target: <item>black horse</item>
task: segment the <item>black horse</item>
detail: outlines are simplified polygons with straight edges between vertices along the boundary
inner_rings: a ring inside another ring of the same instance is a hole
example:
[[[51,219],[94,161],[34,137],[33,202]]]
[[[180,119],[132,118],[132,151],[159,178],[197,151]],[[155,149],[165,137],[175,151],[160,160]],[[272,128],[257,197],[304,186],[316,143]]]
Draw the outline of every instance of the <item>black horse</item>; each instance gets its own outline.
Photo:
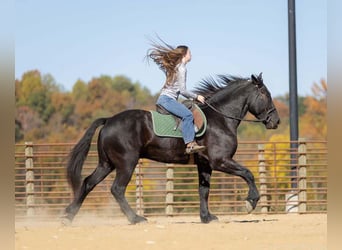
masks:
[[[185,154],[185,146],[182,138],[171,138],[159,137],[154,134],[152,126],[151,112],[142,110],[127,110],[108,118],[100,118],[95,120],[87,130],[84,135],[71,151],[67,165],[67,176],[74,193],[74,200],[65,210],[64,223],[70,223],[76,215],[88,193],[110,173],[116,169],[116,176],[111,191],[122,211],[127,217],[131,224],[147,221],[144,217],[137,215],[128,203],[125,197],[126,188],[131,178],[139,158],[146,158],[161,162],[187,164],[191,158]],[[247,211],[250,212],[255,208],[260,197],[251,171],[237,163],[232,158],[237,148],[237,129],[244,116],[249,112],[265,125],[267,129],[276,129],[280,121],[278,114],[269,91],[264,83],[260,72],[259,76],[252,75],[251,78],[241,78],[229,76],[220,76],[216,79],[203,80],[195,92],[206,97],[207,103],[199,105],[207,118],[207,130],[203,136],[197,139],[198,144],[207,146],[207,150],[193,155],[197,165],[199,178],[200,218],[203,223],[208,223],[213,220],[217,220],[217,217],[209,212],[208,201],[211,175],[214,170],[241,177],[245,180],[249,187],[248,196],[246,200]],[[103,125],[99,133],[97,144],[98,156],[98,164],[94,172],[81,182],[81,175],[82,167],[88,153],[93,136],[97,128]]]

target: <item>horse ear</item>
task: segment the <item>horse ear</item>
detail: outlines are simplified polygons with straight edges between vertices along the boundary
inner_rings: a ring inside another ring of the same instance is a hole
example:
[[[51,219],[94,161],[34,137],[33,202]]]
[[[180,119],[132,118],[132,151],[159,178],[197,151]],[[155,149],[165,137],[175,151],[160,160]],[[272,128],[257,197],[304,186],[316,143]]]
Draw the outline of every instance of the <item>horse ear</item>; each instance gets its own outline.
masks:
[[[263,82],[262,76],[262,72],[261,71],[258,77],[258,80],[261,82]]]
[[[261,73],[257,76],[253,74],[252,73],[251,78],[253,82],[256,86],[261,87],[263,84],[262,73]]]
[[[257,77],[253,74],[252,73],[251,78],[254,84],[258,84],[258,80],[259,81]]]

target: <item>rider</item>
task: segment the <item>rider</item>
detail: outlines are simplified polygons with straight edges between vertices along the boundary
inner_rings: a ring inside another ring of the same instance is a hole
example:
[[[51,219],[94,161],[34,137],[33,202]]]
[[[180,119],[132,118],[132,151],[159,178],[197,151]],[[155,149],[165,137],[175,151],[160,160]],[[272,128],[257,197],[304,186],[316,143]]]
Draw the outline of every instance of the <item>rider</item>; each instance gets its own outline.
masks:
[[[169,112],[182,119],[182,134],[184,142],[186,145],[186,149],[185,153],[190,154],[205,150],[206,147],[198,145],[195,140],[194,119],[191,111],[183,104],[178,101],[179,95],[189,98],[197,100],[202,103],[204,103],[205,99],[203,95],[198,95],[186,89],[186,74],[187,72],[186,65],[191,59],[191,51],[187,46],[183,45],[178,46],[175,48],[165,43],[165,46],[153,43],[151,48],[148,52],[148,57],[152,59],[166,75],[166,80],[156,104],[161,106]]]

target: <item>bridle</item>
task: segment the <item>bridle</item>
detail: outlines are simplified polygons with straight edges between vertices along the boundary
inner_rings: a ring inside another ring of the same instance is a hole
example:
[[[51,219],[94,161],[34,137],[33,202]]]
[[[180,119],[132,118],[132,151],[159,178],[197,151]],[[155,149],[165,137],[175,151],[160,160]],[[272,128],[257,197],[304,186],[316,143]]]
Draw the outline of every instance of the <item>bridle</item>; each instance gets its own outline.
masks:
[[[221,115],[222,116],[229,119],[232,119],[240,121],[253,122],[269,122],[270,118],[270,114],[276,110],[275,106],[265,112],[264,118],[260,119],[246,119],[230,116],[223,113],[208,102],[206,101],[203,102],[214,111]],[[255,99],[256,99],[259,97],[260,93],[260,90],[259,92]],[[261,89],[260,87],[259,90]]]
[[[227,115],[223,113],[209,103],[205,101],[203,102],[214,111],[221,115],[222,116],[229,119],[232,119],[240,121],[253,122],[268,122],[270,118],[269,115],[271,113],[274,111],[275,111],[275,109],[274,107],[267,111],[266,116],[266,118],[262,119],[247,119],[235,117]]]

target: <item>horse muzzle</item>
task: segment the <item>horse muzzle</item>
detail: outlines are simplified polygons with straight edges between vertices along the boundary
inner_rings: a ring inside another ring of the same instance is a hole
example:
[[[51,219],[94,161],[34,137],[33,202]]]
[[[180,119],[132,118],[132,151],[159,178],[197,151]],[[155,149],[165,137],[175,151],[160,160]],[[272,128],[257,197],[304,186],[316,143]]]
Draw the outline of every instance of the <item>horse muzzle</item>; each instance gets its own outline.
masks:
[[[277,129],[279,124],[280,124],[280,119],[278,118],[274,118],[276,117],[272,118],[270,115],[264,122],[265,127],[268,129]]]

